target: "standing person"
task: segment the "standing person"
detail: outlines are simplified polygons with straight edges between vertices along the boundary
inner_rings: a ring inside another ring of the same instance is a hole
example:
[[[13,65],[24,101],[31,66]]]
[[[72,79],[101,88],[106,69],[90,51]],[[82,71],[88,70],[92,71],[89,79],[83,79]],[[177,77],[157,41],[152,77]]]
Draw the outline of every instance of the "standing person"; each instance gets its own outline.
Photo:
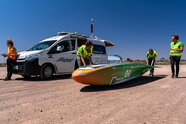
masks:
[[[7,47],[9,47],[8,50],[8,54],[3,56],[6,57],[7,57],[7,77],[3,80],[6,81],[11,80],[13,69],[14,64],[16,63],[17,55],[17,51],[15,47],[14,48],[14,44],[12,40],[10,39],[8,39],[7,42]]]
[[[147,60],[147,64],[150,65],[154,66],[155,62],[156,57],[157,59],[158,54],[156,53],[157,52],[152,49],[148,49],[150,50],[146,53]],[[149,75],[152,76],[154,76],[154,68],[151,68],[150,73]]]
[[[93,46],[92,42],[88,41],[84,44],[86,45],[83,45],[78,49],[77,54],[77,59],[78,65],[79,67],[84,66],[91,64],[93,64],[92,59],[91,55],[92,57]]]
[[[183,48],[184,46],[182,42],[178,41],[179,40],[179,36],[177,35],[172,35],[172,40],[170,53],[169,57],[171,61],[171,64],[172,76],[170,77],[174,78],[174,77],[178,78],[179,72],[179,65],[181,57],[181,56],[183,53]],[[175,70],[174,65],[176,62],[176,76],[175,74]]]

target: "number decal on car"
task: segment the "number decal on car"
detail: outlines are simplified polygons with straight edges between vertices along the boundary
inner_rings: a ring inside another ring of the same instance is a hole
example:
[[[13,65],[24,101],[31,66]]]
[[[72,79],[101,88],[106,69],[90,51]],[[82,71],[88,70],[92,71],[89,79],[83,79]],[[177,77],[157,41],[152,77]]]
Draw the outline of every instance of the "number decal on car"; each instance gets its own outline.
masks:
[[[131,70],[126,70],[124,76],[124,78],[129,78],[131,73]]]

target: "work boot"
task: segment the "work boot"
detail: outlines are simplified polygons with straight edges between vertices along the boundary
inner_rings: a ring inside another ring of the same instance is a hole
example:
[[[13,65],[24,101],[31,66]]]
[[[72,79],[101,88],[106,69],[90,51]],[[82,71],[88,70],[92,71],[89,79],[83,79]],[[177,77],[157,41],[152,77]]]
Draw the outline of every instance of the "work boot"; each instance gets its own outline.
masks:
[[[12,79],[8,77],[7,76],[4,80],[4,81],[8,81]]]
[[[174,78],[175,76],[173,73],[171,77]]]
[[[153,77],[154,76],[152,72],[148,75],[151,76]]]

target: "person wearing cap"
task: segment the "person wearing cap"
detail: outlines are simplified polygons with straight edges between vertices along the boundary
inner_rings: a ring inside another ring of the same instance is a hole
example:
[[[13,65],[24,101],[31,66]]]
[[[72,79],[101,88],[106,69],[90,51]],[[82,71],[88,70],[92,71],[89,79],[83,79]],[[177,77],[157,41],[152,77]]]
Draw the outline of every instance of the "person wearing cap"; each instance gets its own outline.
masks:
[[[174,78],[174,77],[178,78],[179,72],[179,65],[181,57],[183,53],[183,48],[184,46],[182,42],[178,41],[179,40],[179,36],[177,35],[172,35],[172,42],[170,46],[171,48],[169,57],[171,61],[171,65],[172,75],[171,77]],[[176,73],[175,75],[175,70],[174,66],[176,62]]]
[[[158,55],[157,52],[150,48],[148,52],[146,53],[147,61],[147,65],[155,66],[153,65],[155,65],[155,61]],[[151,68],[150,73],[149,75],[152,76],[154,76],[154,68]]]
[[[8,50],[8,54],[3,56],[7,58],[7,77],[3,80],[6,81],[11,80],[13,70],[13,66],[15,65],[17,57],[17,51],[15,47],[14,48],[14,44],[12,40],[10,39],[8,39],[7,42],[7,47],[9,47]]]
[[[92,42],[88,41],[84,44],[86,45],[83,45],[78,49],[77,54],[77,62],[79,67],[88,65],[93,64],[92,60],[92,56],[91,58],[93,50],[93,46]]]

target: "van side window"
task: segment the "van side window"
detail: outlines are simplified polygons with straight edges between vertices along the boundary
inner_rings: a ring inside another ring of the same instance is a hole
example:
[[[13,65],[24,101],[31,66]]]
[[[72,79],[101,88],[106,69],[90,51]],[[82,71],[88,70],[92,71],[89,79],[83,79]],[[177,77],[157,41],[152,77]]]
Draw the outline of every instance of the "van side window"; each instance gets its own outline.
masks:
[[[98,45],[93,45],[93,53],[96,54],[106,54],[106,50],[104,46]]]
[[[72,51],[73,50],[75,50],[75,45],[76,41],[75,40],[71,40]]]
[[[77,48],[82,47],[80,46],[85,45],[86,41],[88,40],[86,39],[77,39]]]
[[[65,52],[71,51],[75,50],[75,40],[66,40],[68,41],[63,41],[59,43],[50,50],[48,54],[53,54]]]

